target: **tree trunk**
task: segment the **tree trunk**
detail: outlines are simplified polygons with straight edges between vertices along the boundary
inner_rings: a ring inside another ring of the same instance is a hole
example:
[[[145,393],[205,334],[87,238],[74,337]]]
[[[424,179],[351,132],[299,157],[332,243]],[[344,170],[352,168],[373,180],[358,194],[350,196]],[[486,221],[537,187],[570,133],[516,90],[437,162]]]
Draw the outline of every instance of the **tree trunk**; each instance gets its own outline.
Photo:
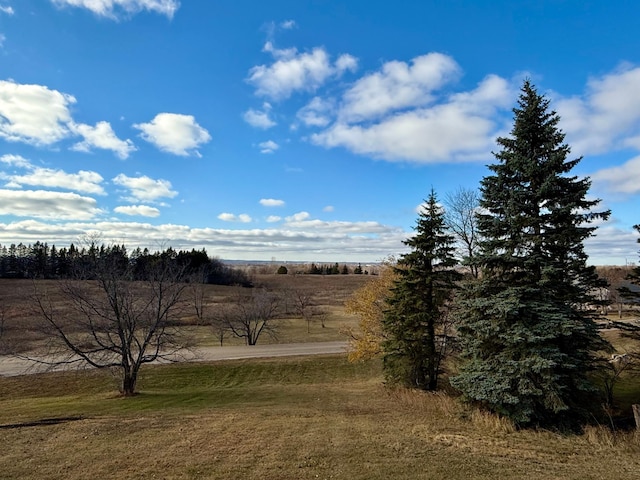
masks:
[[[637,430],[640,431],[640,404],[633,404],[632,407],[633,412]]]
[[[134,396],[136,392],[135,391],[137,378],[137,374],[129,372],[125,372],[123,376],[122,388],[122,392],[123,396],[127,397]]]

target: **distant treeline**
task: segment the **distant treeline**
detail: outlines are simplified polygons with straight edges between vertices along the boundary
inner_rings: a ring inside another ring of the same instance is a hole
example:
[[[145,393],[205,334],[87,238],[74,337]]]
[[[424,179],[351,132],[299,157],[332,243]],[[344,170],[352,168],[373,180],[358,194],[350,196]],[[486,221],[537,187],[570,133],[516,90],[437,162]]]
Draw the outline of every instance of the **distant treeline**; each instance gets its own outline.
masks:
[[[160,263],[165,266],[174,267],[183,281],[194,281],[222,285],[236,285],[251,286],[251,281],[244,271],[227,266],[218,259],[210,258],[205,250],[177,251],[170,247],[162,251],[156,252],[138,248],[129,253],[124,245],[112,245],[108,246],[91,243],[88,247],[76,247],[73,243],[68,247],[58,248],[38,241],[31,245],[22,244],[6,246],[0,245],[0,278],[37,278],[42,279],[93,278],[97,275],[98,269],[106,265],[128,273],[133,280],[146,280],[152,268]]]
[[[310,274],[321,275],[328,275],[347,274],[351,273],[349,269],[346,264],[340,267],[338,263],[331,265],[317,265],[313,262],[306,273]],[[365,273],[368,274],[368,271],[364,271],[359,263],[358,266],[353,269],[353,274],[361,274]]]

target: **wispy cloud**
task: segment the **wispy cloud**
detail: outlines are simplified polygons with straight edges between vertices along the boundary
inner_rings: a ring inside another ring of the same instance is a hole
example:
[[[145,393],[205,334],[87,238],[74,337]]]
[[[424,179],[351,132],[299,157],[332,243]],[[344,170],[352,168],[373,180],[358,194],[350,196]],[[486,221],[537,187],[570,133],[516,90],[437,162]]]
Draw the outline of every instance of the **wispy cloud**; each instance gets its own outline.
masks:
[[[59,7],[74,7],[87,9],[97,15],[115,20],[138,13],[142,11],[147,11],[164,15],[171,19],[180,6],[179,0],[51,0],[53,4]]]
[[[267,140],[269,141],[262,142],[258,145],[261,151],[261,153],[265,154],[269,154],[273,153],[281,147],[275,142],[271,140]]]

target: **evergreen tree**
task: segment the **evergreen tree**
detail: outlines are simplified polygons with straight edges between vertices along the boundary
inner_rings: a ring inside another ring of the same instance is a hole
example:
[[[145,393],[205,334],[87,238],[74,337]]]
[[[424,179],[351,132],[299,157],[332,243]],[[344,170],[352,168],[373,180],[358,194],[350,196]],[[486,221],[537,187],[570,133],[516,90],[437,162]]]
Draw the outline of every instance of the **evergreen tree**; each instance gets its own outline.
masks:
[[[446,323],[450,301],[460,274],[452,268],[457,264],[454,255],[455,241],[446,228],[443,211],[437,203],[436,194],[432,191],[423,209],[420,213],[415,227],[416,235],[403,242],[412,250],[401,257],[395,270],[399,278],[394,283],[382,324],[385,338],[383,343],[385,375],[388,381],[427,390],[436,390],[440,365],[446,344],[442,335],[448,333],[442,330]]]
[[[587,225],[595,220],[608,218],[610,212],[591,212],[600,200],[586,200],[591,181],[568,174],[582,158],[567,160],[570,149],[564,142],[564,135],[558,127],[559,117],[554,111],[549,111],[549,102],[527,80],[522,87],[510,137],[497,138],[502,149],[494,155],[499,162],[489,167],[493,174],[484,178],[481,183],[483,213],[478,216],[478,227],[481,235],[480,254],[475,260],[481,269],[481,278],[469,286],[463,296],[459,331],[466,363],[452,382],[466,397],[510,418],[518,424],[575,427],[584,417],[595,389],[588,375],[595,366],[596,352],[606,346],[597,333],[594,318],[596,312],[585,309],[584,305],[597,303],[591,292],[602,284],[593,268],[586,265],[583,241],[592,235],[596,227]]]

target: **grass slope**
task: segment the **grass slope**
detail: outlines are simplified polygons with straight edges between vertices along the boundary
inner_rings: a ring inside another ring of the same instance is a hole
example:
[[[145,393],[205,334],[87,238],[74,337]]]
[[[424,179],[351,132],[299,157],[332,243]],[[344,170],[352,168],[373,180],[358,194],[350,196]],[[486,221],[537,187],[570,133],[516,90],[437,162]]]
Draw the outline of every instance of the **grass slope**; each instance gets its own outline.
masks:
[[[234,479],[258,478],[263,479],[470,479],[636,479],[640,470],[640,441],[631,434],[615,438],[601,430],[591,429],[584,436],[562,436],[550,432],[514,431],[509,424],[491,416],[468,410],[446,395],[387,390],[382,386],[379,363],[349,365],[341,355],[316,358],[238,361],[213,364],[187,364],[150,367],[143,371],[140,395],[127,399],[114,395],[114,379],[105,373],[95,371],[0,378],[0,425],[13,427],[0,429],[0,479],[87,479],[91,478]],[[38,426],[15,426],[53,417],[83,417],[79,420]]]

